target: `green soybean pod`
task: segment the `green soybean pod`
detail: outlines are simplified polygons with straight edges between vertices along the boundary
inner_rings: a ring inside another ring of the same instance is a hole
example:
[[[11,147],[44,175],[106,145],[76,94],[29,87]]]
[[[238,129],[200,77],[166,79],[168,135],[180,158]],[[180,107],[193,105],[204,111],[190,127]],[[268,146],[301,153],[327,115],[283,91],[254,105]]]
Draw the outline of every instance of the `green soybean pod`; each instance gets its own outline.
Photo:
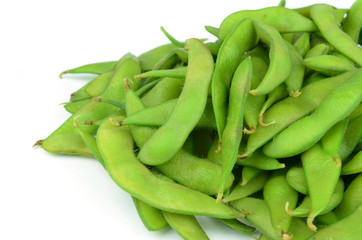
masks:
[[[306,86],[302,89],[303,94],[296,98],[292,97],[289,97],[273,105],[264,115],[264,122],[270,122],[274,121],[276,123],[263,128],[258,128],[256,132],[249,136],[246,149],[242,156],[247,156],[266,143],[270,140],[277,134],[294,122],[312,112],[323,100],[333,89],[345,82],[355,74],[355,72],[348,72],[331,78],[327,78],[313,83]]]
[[[285,42],[285,43],[288,48],[291,61],[292,65],[291,70],[289,76],[285,79],[285,84],[289,92],[289,95],[292,96],[297,97],[301,94],[300,89],[302,88],[304,76],[305,74],[305,68],[302,57],[295,47],[292,46],[289,42]]]
[[[307,116],[295,122],[286,129],[280,133],[270,142],[266,144],[263,148],[264,153],[268,156],[277,158],[294,156],[295,155],[303,152],[312,146],[322,138],[323,136],[332,126],[346,117],[358,106],[362,99],[362,70],[360,70],[346,82],[335,89],[327,96],[310,116]],[[296,138],[295,136],[304,136],[300,138]],[[333,111],[330,110],[333,105]]]
[[[221,139],[221,150],[220,154],[222,159],[222,173],[219,182],[219,187],[217,201],[221,201],[225,188],[225,184],[237,160],[238,151],[242,137],[242,131],[244,111],[245,104],[248,92],[250,88],[250,83],[252,71],[252,65],[250,57],[240,63],[235,72],[231,83],[229,99],[228,117]]]
[[[362,204],[362,175],[361,173],[356,176],[348,186],[344,193],[342,201],[334,211],[338,218],[342,219],[350,215],[356,208]]]
[[[360,0],[356,0],[352,5],[348,11],[346,19],[344,20],[342,28],[344,32],[352,38],[354,42],[358,43],[358,38],[359,40],[360,33],[362,26],[362,1]]]
[[[167,222],[183,239],[188,240],[198,239],[203,240],[208,240],[209,238],[208,237],[199,224],[195,216],[190,215],[186,215],[168,212],[164,211],[163,214]]]
[[[106,72],[100,75],[88,84],[87,85],[85,88],[85,92],[91,97],[96,97],[102,94],[102,92],[106,89],[112,78],[114,74],[114,71],[108,71],[110,72]]]
[[[296,206],[298,198],[298,194],[288,183],[285,176],[285,170],[278,170],[273,173],[267,181],[264,187],[263,192],[264,199],[268,207],[272,224],[275,230],[278,234],[284,238],[290,236],[288,232],[292,219],[284,210],[287,202],[292,209]]]
[[[319,216],[331,212],[340,203],[341,203],[343,197],[344,191],[344,184],[343,179],[339,178],[333,193],[329,201],[327,206],[317,215]],[[312,205],[311,198],[308,194],[308,196],[304,197],[303,201],[301,202],[299,206],[292,210],[286,209],[288,214],[295,217],[308,217],[309,214],[312,209]]]
[[[348,158],[353,151],[354,149],[360,141],[360,140],[362,136],[362,127],[361,129],[362,121],[362,115],[358,115],[360,116],[353,118],[355,119],[351,119],[347,126],[347,128],[343,137],[339,151],[340,156],[342,161],[343,161]]]
[[[308,190],[307,181],[306,181],[304,172],[302,166],[298,164],[292,167],[287,171],[286,175],[286,179],[289,185],[295,189],[297,191],[305,195],[309,194],[308,193]]]
[[[219,39],[224,40],[227,36],[240,21],[247,18],[267,24],[277,29],[280,33],[289,32],[308,32],[315,31],[316,27],[314,23],[309,19],[299,14],[293,10],[287,8],[281,7],[270,7],[257,10],[244,10],[232,13],[223,20],[219,28]]]
[[[272,224],[268,207],[264,200],[250,197],[246,197],[235,201],[230,202],[230,205],[237,210],[248,213],[245,217],[252,225],[256,227],[256,229],[264,235],[274,240],[281,240],[282,238],[275,230]]]
[[[134,197],[132,197],[132,199],[136,208],[138,214],[145,227],[150,231],[157,231],[162,229],[169,225],[168,224],[165,219],[162,213],[159,209],[155,208],[144,202]]]
[[[77,101],[64,103],[64,109],[68,112],[72,114],[76,113],[76,112],[84,106],[93,101],[89,98],[87,99],[79,100]]]
[[[177,68],[169,69],[152,70],[150,71],[144,72],[140,74],[134,76],[136,80],[144,78],[152,77],[161,78],[167,77],[170,78],[179,78],[184,79],[186,75],[187,67],[175,67]]]
[[[231,228],[245,235],[251,237],[249,238],[257,239],[257,238],[249,232],[255,232],[255,228],[247,225],[236,219],[217,219],[219,220],[226,225]]]
[[[253,179],[264,172],[266,171],[257,168],[251,167],[245,166],[247,167],[243,167],[242,171],[241,186],[245,186],[248,183]]]
[[[261,150],[256,150],[252,155],[245,158],[238,158],[237,163],[239,165],[256,168],[262,170],[274,170],[278,169],[285,168],[285,164],[281,163],[276,159],[265,156]]]
[[[212,216],[220,218],[230,218],[241,217],[244,215],[235,211],[224,204],[216,203],[214,198],[202,193],[190,189],[174,183],[163,180],[153,175],[148,168],[138,161],[134,153],[133,146],[134,144],[131,135],[127,126],[115,127],[108,120],[99,127],[97,134],[97,143],[106,165],[108,172],[114,181],[124,190],[133,196],[151,205],[164,211],[168,211],[182,214],[195,215],[201,215]],[[123,120],[121,118],[114,120]]]
[[[315,72],[310,75],[310,76],[305,79],[303,83],[303,87],[304,87],[310,84],[326,78],[327,78],[327,77],[317,72]]]
[[[338,219],[334,212],[333,213],[332,211],[318,216],[317,215],[316,219],[318,223],[321,223],[326,225],[330,225],[338,221]]]
[[[177,102],[177,99],[173,99],[144,109],[132,114],[125,119],[122,124],[125,125],[130,125],[151,126],[156,126],[158,127],[163,125],[167,120],[171,114]],[[205,109],[200,119],[195,128],[208,129],[216,129],[215,119],[212,107],[212,103],[210,99],[208,99]]]
[[[314,70],[328,76],[338,75],[338,74],[356,69],[354,65],[349,62],[349,61],[339,57],[331,55],[319,55],[321,56],[310,57],[306,59],[304,59],[304,65],[310,69]]]
[[[181,184],[190,188],[209,195],[216,195],[218,188],[218,182],[214,180],[219,178],[222,170],[220,166],[216,164],[188,153],[185,150],[181,149],[175,154],[175,156],[167,162],[156,166],[156,167],[160,172]],[[137,146],[142,149],[144,145],[157,129],[153,127],[131,125],[129,127],[133,138]],[[145,107],[143,103],[133,91],[126,86],[127,91],[126,96],[126,111],[128,116],[135,112],[142,111]],[[228,189],[230,188],[235,177],[231,174],[227,180],[226,187]]]
[[[142,102],[147,106],[154,106],[169,100],[178,98],[182,90],[183,85],[185,80],[184,79],[168,78],[164,78],[158,83],[149,91],[142,97]]]
[[[295,41],[294,46],[297,51],[301,57],[305,57],[303,56],[309,51],[310,47],[310,36],[308,32],[305,32]]]
[[[251,56],[253,72],[252,71],[251,83],[250,88],[252,89],[256,88],[264,77],[268,69],[269,62],[268,55],[266,50],[260,46],[258,46],[253,49],[245,54],[245,57]],[[257,127],[258,123],[258,116],[261,108],[264,102],[266,97],[265,95],[255,96],[249,93],[248,94],[245,105],[244,114],[244,118],[245,122],[248,126],[248,129],[244,128],[243,132],[246,134],[250,134],[254,133]]]
[[[311,16],[320,31],[325,39],[340,52],[355,62],[360,66],[362,66],[362,49],[355,43],[351,37],[341,30],[337,24],[335,24],[335,15],[332,7],[324,4],[319,4],[311,7]]]
[[[332,224],[326,227],[321,229],[311,236],[308,240],[313,240],[315,239],[322,240],[339,239],[358,240],[362,234],[362,229],[360,225],[362,213],[362,205],[360,205],[352,214],[347,217]]]
[[[313,235],[313,233],[308,227],[304,220],[303,220],[299,218],[292,218],[292,222],[291,222],[289,231],[291,236],[293,240],[304,240]]]
[[[227,97],[230,84],[233,75],[245,52],[253,47],[257,42],[255,30],[251,20],[249,19],[245,19],[236,25],[232,32],[224,39],[220,47],[219,53],[217,57],[211,83],[211,87],[212,99],[218,133],[219,138],[221,140],[227,117]]]
[[[250,196],[250,195],[259,191],[262,190],[269,176],[269,172],[266,171],[250,180],[247,184],[243,185],[239,184],[227,195],[224,197],[223,202],[227,203],[228,202],[237,200],[246,197]]]
[[[258,86],[250,91],[251,94],[256,95],[261,95],[269,93],[283,82],[284,82],[289,75],[292,67],[291,59],[290,58],[288,48],[285,43],[279,32],[274,28],[262,23],[254,21],[253,24],[260,40],[265,43],[269,46],[269,55],[270,63],[269,68],[266,74],[263,79]]]
[[[331,129],[328,130],[321,140],[321,145],[324,149],[327,152],[332,156],[333,156],[340,161],[339,149],[340,149],[344,134],[348,124],[349,118],[347,117],[334,125]]]
[[[341,173],[342,175],[346,175],[360,173],[362,172],[362,151],[359,151],[347,164],[342,167],[342,171]]]
[[[142,71],[149,71],[153,69],[159,61],[167,55],[175,48],[175,45],[169,43],[157,47],[150,50],[138,56],[140,63]]]
[[[355,118],[360,116],[361,114],[362,116],[362,103],[360,104],[359,104],[357,108],[351,113],[349,117],[350,121],[354,120]]]
[[[207,25],[208,26],[204,26],[205,30],[211,34],[218,38],[219,32],[219,28]]]
[[[186,41],[189,53],[189,63],[184,86],[177,103],[171,115],[165,124],[160,127],[145,144],[138,154],[138,159],[144,163],[150,165],[158,165],[169,161],[183,145],[189,134],[196,125],[200,118],[206,105],[208,93],[208,89],[211,79],[214,67],[214,62],[211,54],[208,48],[198,39],[190,39]]]
[[[86,73],[95,74],[99,75],[106,72],[110,71],[114,68],[118,61],[108,61],[106,62],[101,62],[88,64],[84,65],[71,69],[63,71],[59,76],[61,79],[64,74],[69,74],[69,73],[73,74]]]
[[[316,231],[316,227],[313,223],[314,218],[322,212],[328,205],[332,196],[338,181],[340,175],[341,167],[340,161],[336,160],[337,158],[331,155],[324,150],[320,143],[317,143],[301,155],[302,163],[308,187],[308,190],[311,201],[311,210],[308,216],[307,223],[309,227],[312,231]]]
[[[318,44],[313,47],[305,54],[304,59],[311,58],[309,57],[314,57],[327,54],[329,50],[329,46],[323,43],[319,43],[321,44]]]

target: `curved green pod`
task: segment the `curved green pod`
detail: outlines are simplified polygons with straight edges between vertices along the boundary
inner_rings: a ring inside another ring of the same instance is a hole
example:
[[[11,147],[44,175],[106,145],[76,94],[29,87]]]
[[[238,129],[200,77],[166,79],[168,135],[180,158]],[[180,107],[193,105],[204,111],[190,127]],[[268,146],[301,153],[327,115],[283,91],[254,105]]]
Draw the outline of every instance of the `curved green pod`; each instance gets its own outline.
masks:
[[[255,21],[261,22],[269,25],[275,28],[280,32],[308,32],[315,31],[316,27],[314,23],[309,19],[305,17],[290,9],[282,7],[270,7],[257,10],[244,10],[233,13],[226,17],[222,22],[219,29],[219,39],[224,40],[227,36],[238,23],[244,19],[249,18]]]
[[[362,137],[362,127],[361,129],[362,121],[362,115],[358,115],[360,116],[354,118],[350,120],[348,124],[339,149],[339,153],[342,161],[346,160],[350,155],[359,142]]]
[[[344,192],[344,185],[343,181],[340,177],[339,179],[327,205],[318,215],[319,216],[323,215],[330,212],[335,208],[338,206],[338,205],[342,200]],[[299,206],[287,213],[291,215],[291,216],[298,217],[308,217],[309,214],[312,209],[311,197],[310,196],[306,196],[303,200]]]
[[[61,73],[59,77],[62,78],[63,75],[71,73],[72,74],[87,73],[100,75],[101,74],[110,71],[115,67],[118,62],[119,61],[108,61],[106,62],[101,62],[88,64],[77,67],[72,69],[66,70]]]
[[[360,151],[348,162],[342,168],[341,176],[342,175],[346,175],[360,173],[362,172],[362,151]]]
[[[288,232],[291,224],[292,218],[284,211],[287,203],[292,209],[296,206],[298,198],[298,194],[288,183],[285,176],[285,170],[278,170],[274,171],[265,184],[263,191],[264,200],[269,210],[272,225],[275,230],[278,234],[284,238],[290,236]]]
[[[277,134],[294,122],[310,113],[320,105],[320,104],[333,89],[345,82],[355,74],[355,72],[350,72],[330,78],[326,78],[310,84],[301,89],[303,93],[298,98],[293,97],[289,97],[281,101],[274,105],[265,113],[263,118],[265,122],[271,122],[275,121],[275,123],[266,127],[258,128],[256,132],[249,136],[246,149],[242,155],[245,156],[249,155],[269,141]]]
[[[253,20],[253,24],[260,40],[261,41],[269,46],[269,56],[270,62],[268,70],[263,79],[258,86],[250,91],[251,94],[256,95],[260,95],[267,94],[273,90],[283,82],[286,80],[289,75],[292,68],[292,63],[290,57],[288,48],[285,42],[278,31],[274,28],[260,22],[254,21]]]
[[[168,77],[169,78],[179,78],[184,79],[186,75],[187,69],[187,67],[176,67],[178,68],[169,69],[151,70],[134,76],[136,80],[140,80],[139,79],[151,77],[162,78]]]
[[[339,57],[331,55],[319,55],[321,56],[310,57],[306,59],[304,59],[304,63],[307,68],[314,70],[323,74],[327,76],[332,76],[356,69],[354,65],[349,62],[349,61]]]
[[[164,217],[169,225],[171,226],[173,230],[177,232],[183,239],[188,240],[197,239],[204,240],[208,240],[209,238],[201,227],[194,215],[186,215],[168,212],[164,211],[163,213]]]
[[[214,68],[214,63],[213,58],[209,50],[200,40],[193,38],[186,41],[189,54],[189,62],[184,85],[175,107],[171,115],[165,124],[164,124],[152,135],[141,149],[138,155],[138,159],[142,162],[149,165],[158,165],[169,161],[181,148],[189,134],[196,125],[200,118],[207,102],[208,90]]]
[[[358,240],[362,234],[362,229],[360,225],[362,213],[362,205],[360,205],[351,215],[328,226],[319,230],[313,235],[309,238],[306,240],[312,240],[316,239],[320,240],[339,239]]]
[[[305,57],[303,56],[309,51],[310,47],[310,34],[308,32],[304,32],[294,43],[293,45],[294,47],[297,51],[301,57]]]
[[[170,51],[171,51],[176,47],[172,43],[168,43],[157,47],[150,50],[138,56],[138,57],[142,71],[149,71],[153,69],[159,61],[167,55],[168,55]]]
[[[242,137],[242,130],[245,104],[248,92],[250,88],[250,84],[252,72],[252,65],[250,57],[240,63],[236,70],[233,78],[231,82],[229,99],[228,118],[220,140],[221,148],[220,156],[222,160],[222,172],[219,181],[219,187],[217,201],[220,201],[226,188],[227,179],[228,179],[237,160],[238,151]]]
[[[360,70],[347,81],[333,90],[320,104],[312,114],[296,121],[280,133],[270,142],[263,147],[264,154],[268,156],[278,158],[294,156],[295,155],[303,152],[312,146],[321,139],[326,132],[334,125],[349,115],[360,103],[362,99],[362,70]],[[302,136],[304,137],[297,138],[294,136]],[[333,107],[333,111],[329,110]]]
[[[350,215],[358,206],[362,205],[362,175],[361,173],[356,176],[348,186],[344,193],[342,201],[334,211],[338,218],[342,219]]]
[[[153,175],[147,167],[140,163],[134,154],[133,147],[133,141],[131,135],[127,126],[120,127],[116,127],[107,121],[101,125],[97,132],[97,143],[106,165],[108,172],[114,181],[124,190],[133,196],[153,206],[162,210],[183,214],[200,215],[212,216],[220,218],[230,218],[241,217],[244,215],[235,211],[224,204],[216,203],[214,198],[202,193],[190,189],[174,183],[163,180]]]
[[[292,167],[287,171],[286,175],[286,179],[289,185],[295,189],[297,191],[305,195],[309,194],[308,193],[308,188],[307,183],[303,169],[304,168],[300,165],[297,165]]]
[[[344,20],[342,28],[345,33],[351,37],[354,42],[358,43],[358,39],[359,39],[362,26],[362,1],[360,0],[356,0],[352,5],[348,11],[346,19]]]
[[[222,42],[216,61],[211,83],[212,100],[218,133],[219,138],[220,140],[226,123],[227,113],[227,97],[232,77],[245,52],[253,47],[257,42],[257,36],[252,21],[249,19],[245,19],[236,25],[228,37]]]
[[[162,229],[168,226],[168,224],[163,215],[162,211],[134,197],[132,197],[132,199],[136,208],[138,214],[145,227],[150,231],[157,231]]]
[[[177,102],[177,99],[172,99],[157,105],[146,108],[128,116],[122,123],[122,125],[129,125],[150,126],[154,126],[158,127],[163,125],[167,120],[171,114]],[[203,113],[199,121],[195,127],[197,128],[216,129],[215,120],[211,100],[208,100]]]
[[[362,49],[354,42],[352,38],[340,29],[338,25],[334,23],[335,15],[333,9],[331,6],[324,4],[319,4],[311,7],[311,16],[318,28],[324,38],[334,47],[340,52],[352,60],[360,66],[362,66]]]

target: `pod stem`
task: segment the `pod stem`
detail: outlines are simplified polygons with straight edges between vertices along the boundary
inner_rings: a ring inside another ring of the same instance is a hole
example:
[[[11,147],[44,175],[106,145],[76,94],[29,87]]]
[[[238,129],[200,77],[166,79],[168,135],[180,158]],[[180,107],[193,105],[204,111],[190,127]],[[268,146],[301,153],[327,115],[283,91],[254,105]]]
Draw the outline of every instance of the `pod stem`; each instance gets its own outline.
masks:
[[[252,127],[249,129],[245,128],[243,129],[243,133],[246,134],[250,135],[254,133],[255,133],[256,129],[257,128]]]
[[[60,79],[62,79],[62,76],[65,74],[69,73],[69,70],[64,70],[66,71],[61,72],[59,76]]]
[[[258,121],[259,119],[259,124],[263,127],[267,127],[268,126],[277,123],[274,121],[268,123],[264,123],[263,120],[263,114],[261,114],[260,116],[259,114]]]
[[[44,140],[38,140],[38,142],[37,140],[33,146],[33,148],[37,147],[42,145]]]

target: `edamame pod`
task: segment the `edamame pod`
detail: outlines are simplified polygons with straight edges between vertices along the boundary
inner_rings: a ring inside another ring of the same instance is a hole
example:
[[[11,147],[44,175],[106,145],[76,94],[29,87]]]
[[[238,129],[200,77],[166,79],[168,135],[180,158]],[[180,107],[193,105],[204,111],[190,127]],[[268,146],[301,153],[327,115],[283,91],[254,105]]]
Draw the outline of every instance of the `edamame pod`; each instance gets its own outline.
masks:
[[[320,31],[325,39],[340,52],[351,59],[355,62],[360,66],[362,66],[362,49],[355,43],[351,37],[341,30],[335,22],[334,23],[335,16],[334,12],[331,6],[323,4],[319,4],[312,7],[310,11],[311,16]]]
[[[277,158],[294,156],[295,155],[303,152],[320,140],[323,136],[332,126],[346,117],[358,106],[362,99],[362,70],[360,70],[346,82],[335,89],[325,98],[312,114],[297,121],[276,136],[271,142],[266,144],[263,148],[264,153],[268,156]],[[333,106],[333,111],[330,111],[331,106]],[[304,136],[299,138],[295,136]]]
[[[250,93],[254,95],[260,95],[267,94],[281,84],[289,76],[292,66],[291,60],[289,54],[288,48],[285,43],[279,32],[274,28],[262,23],[254,21],[253,23],[256,31],[260,40],[268,45],[270,49],[269,54],[270,63],[269,68],[265,76],[257,88],[250,90]]]
[[[199,120],[202,114],[206,104],[208,92],[208,88],[211,80],[214,64],[212,56],[208,48],[198,39],[190,39],[186,41],[189,53],[189,63],[184,86],[177,103],[171,115],[165,124],[160,127],[145,144],[138,154],[138,158],[142,162],[149,165],[158,165],[169,161],[181,148],[187,137]]]
[[[321,56],[310,57],[306,59],[304,59],[304,65],[310,69],[314,70],[328,76],[338,75],[338,74],[356,69],[355,66],[348,61],[344,59],[331,55],[319,55]]]
[[[112,178],[120,187],[133,196],[138,198],[151,205],[162,210],[183,214],[198,215],[204,215],[227,219],[244,216],[241,212],[237,212],[225,205],[220,203],[216,203],[215,199],[197,191],[192,190],[175,183],[168,182],[158,178],[151,173],[148,168],[139,162],[133,152],[133,141],[131,135],[127,126],[119,127],[114,127],[110,122],[106,122],[100,126],[97,132],[97,144],[105,162],[108,172]]]
[[[347,164],[342,167],[342,171],[341,173],[342,175],[346,175],[360,173],[362,172],[362,151],[359,151]]]
[[[358,38],[359,40],[360,33],[362,26],[362,1],[360,0],[356,0],[352,5],[348,11],[346,19],[344,20],[342,28],[345,33],[351,37],[354,42],[358,43]]]
[[[250,18],[255,21],[258,21],[271,26],[275,28],[280,32],[306,32],[315,31],[316,27],[314,23],[309,19],[305,17],[290,9],[282,7],[270,7],[257,10],[244,10],[233,13],[226,17],[221,24],[219,30],[219,39],[224,40],[227,36],[238,23],[244,19]]]
[[[101,74],[110,71],[114,68],[117,63],[117,61],[107,61],[109,62],[104,62],[94,63],[83,65],[72,69],[66,70],[61,73],[59,77],[62,78],[63,75],[71,73],[72,74],[87,73],[100,75]]]
[[[308,193],[308,189],[307,182],[305,178],[305,174],[304,173],[303,168],[301,165],[297,165],[292,167],[287,171],[286,175],[286,179],[289,185],[295,189],[297,191],[305,195],[309,194]]]
[[[146,52],[138,56],[139,62],[140,60],[140,65],[143,72],[153,70],[158,62],[163,58],[168,55],[170,51],[176,47],[172,43],[168,43],[157,47]]]

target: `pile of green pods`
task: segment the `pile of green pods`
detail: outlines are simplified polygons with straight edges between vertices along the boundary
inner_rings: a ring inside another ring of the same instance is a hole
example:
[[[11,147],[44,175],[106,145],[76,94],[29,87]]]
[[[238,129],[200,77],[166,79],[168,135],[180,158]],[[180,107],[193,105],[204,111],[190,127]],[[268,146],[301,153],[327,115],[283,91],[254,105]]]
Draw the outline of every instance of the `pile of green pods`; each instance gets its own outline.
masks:
[[[35,143],[50,153],[95,157],[118,186],[131,195],[142,222],[149,231],[156,231],[169,226],[185,239],[209,239],[194,216],[210,216],[253,239],[296,240],[342,240],[361,239],[362,233],[362,50],[362,0],[358,0],[348,9],[339,9],[327,4],[316,4],[296,9],[286,8],[283,0],[279,5],[256,10],[241,10],[226,17],[218,27],[206,26],[206,31],[216,37],[216,41],[194,38],[178,41],[162,27],[161,29],[170,42],[137,56],[127,52],[120,60],[89,64],[65,71],[61,75],[91,73],[97,76],[72,94],[69,102],[65,103],[65,109],[72,114],[63,124],[46,138]]]

